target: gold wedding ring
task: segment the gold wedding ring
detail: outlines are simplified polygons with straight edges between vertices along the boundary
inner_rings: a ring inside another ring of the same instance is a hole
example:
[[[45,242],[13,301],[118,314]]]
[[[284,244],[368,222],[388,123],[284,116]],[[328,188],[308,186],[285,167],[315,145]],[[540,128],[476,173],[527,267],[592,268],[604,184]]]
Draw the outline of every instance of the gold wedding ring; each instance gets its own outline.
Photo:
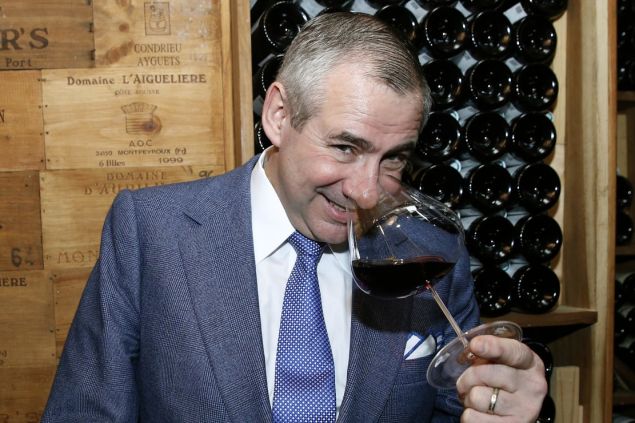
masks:
[[[498,399],[499,391],[500,393],[500,388],[496,387],[494,388],[493,389],[492,394],[490,398],[489,406],[487,412],[489,414],[494,414],[495,407]]]

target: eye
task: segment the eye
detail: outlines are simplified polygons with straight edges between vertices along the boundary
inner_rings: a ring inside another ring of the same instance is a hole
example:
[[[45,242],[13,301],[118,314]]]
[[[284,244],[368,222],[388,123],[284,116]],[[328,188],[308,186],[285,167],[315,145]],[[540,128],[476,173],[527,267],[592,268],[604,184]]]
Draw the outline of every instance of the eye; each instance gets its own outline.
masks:
[[[404,168],[410,158],[410,154],[407,152],[401,152],[396,154],[385,157],[382,161],[383,166],[390,170],[400,170]]]
[[[332,146],[339,151],[346,154],[350,154],[354,153],[354,146],[353,146],[349,144],[336,144]]]

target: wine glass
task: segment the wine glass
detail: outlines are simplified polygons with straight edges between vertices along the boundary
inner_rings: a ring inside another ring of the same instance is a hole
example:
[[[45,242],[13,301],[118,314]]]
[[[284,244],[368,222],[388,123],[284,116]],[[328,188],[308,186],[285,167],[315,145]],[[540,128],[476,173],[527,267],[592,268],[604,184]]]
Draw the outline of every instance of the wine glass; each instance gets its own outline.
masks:
[[[522,339],[522,330],[516,323],[503,321],[484,324],[464,333],[458,325],[434,288],[434,284],[450,272],[464,250],[464,231],[459,218],[453,211],[442,203],[396,180],[391,179],[380,188],[378,203],[371,209],[358,208],[349,212],[348,237],[353,277],[358,287],[367,294],[385,298],[404,298],[429,290],[458,337],[437,352],[430,364],[427,373],[428,384],[441,389],[454,388],[457,378],[478,358],[468,350],[469,341],[475,336],[489,334],[518,340]]]

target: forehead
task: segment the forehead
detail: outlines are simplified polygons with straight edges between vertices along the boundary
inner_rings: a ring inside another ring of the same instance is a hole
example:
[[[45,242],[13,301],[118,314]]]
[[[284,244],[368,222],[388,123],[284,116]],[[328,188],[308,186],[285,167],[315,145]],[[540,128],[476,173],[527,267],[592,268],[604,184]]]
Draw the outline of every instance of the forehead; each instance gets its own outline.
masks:
[[[419,132],[420,127],[423,116],[423,100],[418,92],[403,94],[399,93],[382,81],[374,77],[370,76],[365,66],[349,64],[343,64],[334,68],[324,79],[322,88],[323,98],[322,106],[319,114],[328,115],[330,120],[347,120],[349,125],[362,124],[391,132]]]

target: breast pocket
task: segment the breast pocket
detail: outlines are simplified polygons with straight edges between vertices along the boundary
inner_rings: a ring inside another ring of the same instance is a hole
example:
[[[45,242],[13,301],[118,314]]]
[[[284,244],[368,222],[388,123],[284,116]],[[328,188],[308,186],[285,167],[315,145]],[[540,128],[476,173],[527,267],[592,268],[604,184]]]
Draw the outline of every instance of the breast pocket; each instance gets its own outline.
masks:
[[[426,382],[426,375],[427,369],[435,353],[431,353],[428,355],[414,359],[404,359],[404,360],[398,373],[395,383],[399,385]]]

